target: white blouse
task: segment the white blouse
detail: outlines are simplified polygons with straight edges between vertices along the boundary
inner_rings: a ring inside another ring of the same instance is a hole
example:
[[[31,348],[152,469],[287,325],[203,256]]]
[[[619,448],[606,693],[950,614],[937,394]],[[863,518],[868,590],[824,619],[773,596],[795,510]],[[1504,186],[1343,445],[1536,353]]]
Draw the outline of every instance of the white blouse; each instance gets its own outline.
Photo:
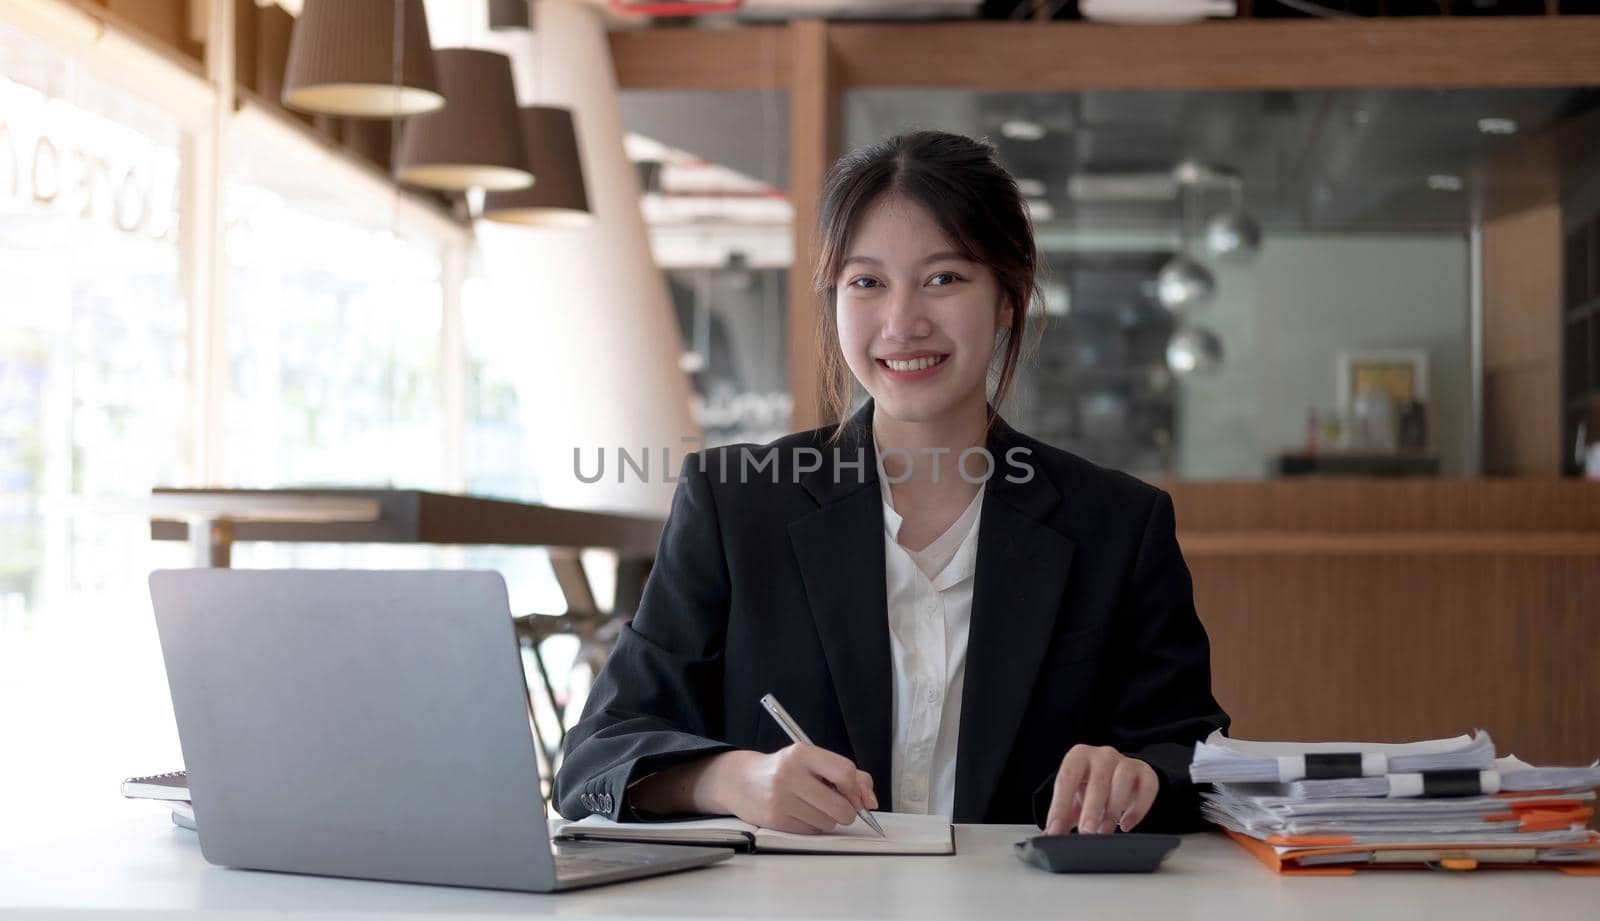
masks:
[[[883,503],[888,622],[893,666],[894,710],[891,774],[893,808],[898,812],[953,815],[957,747],[980,513],[983,496],[982,488],[948,530],[921,551],[910,551],[896,541],[903,518],[894,510],[888,480],[879,475]]]

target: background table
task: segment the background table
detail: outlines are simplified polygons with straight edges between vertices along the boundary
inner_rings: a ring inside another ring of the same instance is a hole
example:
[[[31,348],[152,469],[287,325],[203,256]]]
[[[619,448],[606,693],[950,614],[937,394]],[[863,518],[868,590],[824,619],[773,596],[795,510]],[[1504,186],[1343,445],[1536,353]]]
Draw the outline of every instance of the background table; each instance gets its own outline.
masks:
[[[711,868],[558,895],[527,894],[347,880],[224,869],[204,863],[195,834],[171,826],[164,811],[149,803],[127,803],[97,828],[0,830],[0,917],[35,916],[45,911],[80,912],[108,918],[263,918],[292,919],[412,916],[470,918],[503,915],[619,919],[666,918],[887,919],[1092,919],[1124,917],[1174,919],[1381,921],[1427,917],[1463,921],[1517,917],[1593,921],[1600,905],[1600,881],[1533,870],[1467,873],[1376,871],[1345,878],[1279,878],[1217,834],[1190,835],[1156,875],[1055,876],[1033,869],[1011,856],[1011,844],[1036,831],[1028,826],[958,826],[955,857],[884,857],[743,855]]]

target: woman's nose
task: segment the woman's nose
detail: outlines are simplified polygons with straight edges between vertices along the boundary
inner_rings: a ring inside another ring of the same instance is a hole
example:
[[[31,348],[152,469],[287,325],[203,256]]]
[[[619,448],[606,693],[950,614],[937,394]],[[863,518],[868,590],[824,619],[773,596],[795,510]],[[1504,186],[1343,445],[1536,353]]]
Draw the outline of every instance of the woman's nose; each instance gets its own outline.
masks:
[[[904,289],[891,294],[887,300],[885,314],[883,318],[883,334],[886,339],[901,341],[926,337],[931,331],[931,325],[915,293],[903,293]]]

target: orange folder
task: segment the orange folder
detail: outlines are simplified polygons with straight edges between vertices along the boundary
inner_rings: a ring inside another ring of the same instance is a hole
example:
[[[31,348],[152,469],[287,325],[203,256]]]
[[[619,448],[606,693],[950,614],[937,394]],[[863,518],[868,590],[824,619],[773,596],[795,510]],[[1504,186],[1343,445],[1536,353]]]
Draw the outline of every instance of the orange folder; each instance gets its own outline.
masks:
[[[1225,834],[1271,869],[1285,876],[1350,876],[1361,870],[1410,869],[1437,864],[1440,869],[1451,870],[1491,869],[1554,869],[1566,874],[1581,876],[1600,876],[1600,864],[1573,864],[1550,862],[1503,863],[1481,860],[1476,855],[1503,850],[1526,850],[1528,846],[1511,843],[1484,844],[1467,847],[1440,847],[1432,845],[1354,845],[1350,838],[1335,836],[1274,836],[1264,841],[1224,829]],[[1416,862],[1300,866],[1298,859],[1320,854],[1417,852],[1442,855],[1436,860],[1421,858]],[[1586,843],[1551,846],[1563,849],[1600,850],[1600,833],[1591,831]],[[1291,854],[1279,855],[1274,846],[1300,846],[1307,849]],[[1524,830],[1534,831],[1542,828],[1524,826]]]

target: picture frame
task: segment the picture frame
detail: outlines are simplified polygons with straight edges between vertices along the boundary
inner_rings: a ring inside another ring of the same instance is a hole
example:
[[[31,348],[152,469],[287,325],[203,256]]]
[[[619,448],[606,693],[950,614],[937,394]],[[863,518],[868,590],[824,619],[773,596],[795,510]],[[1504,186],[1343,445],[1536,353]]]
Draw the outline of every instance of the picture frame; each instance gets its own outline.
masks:
[[[1406,400],[1413,399],[1426,403],[1428,399],[1429,363],[1427,350],[1418,348],[1399,349],[1361,349],[1341,350],[1337,355],[1336,378],[1336,403],[1341,411],[1349,411],[1356,395],[1368,385],[1374,385],[1386,391],[1397,406]]]

